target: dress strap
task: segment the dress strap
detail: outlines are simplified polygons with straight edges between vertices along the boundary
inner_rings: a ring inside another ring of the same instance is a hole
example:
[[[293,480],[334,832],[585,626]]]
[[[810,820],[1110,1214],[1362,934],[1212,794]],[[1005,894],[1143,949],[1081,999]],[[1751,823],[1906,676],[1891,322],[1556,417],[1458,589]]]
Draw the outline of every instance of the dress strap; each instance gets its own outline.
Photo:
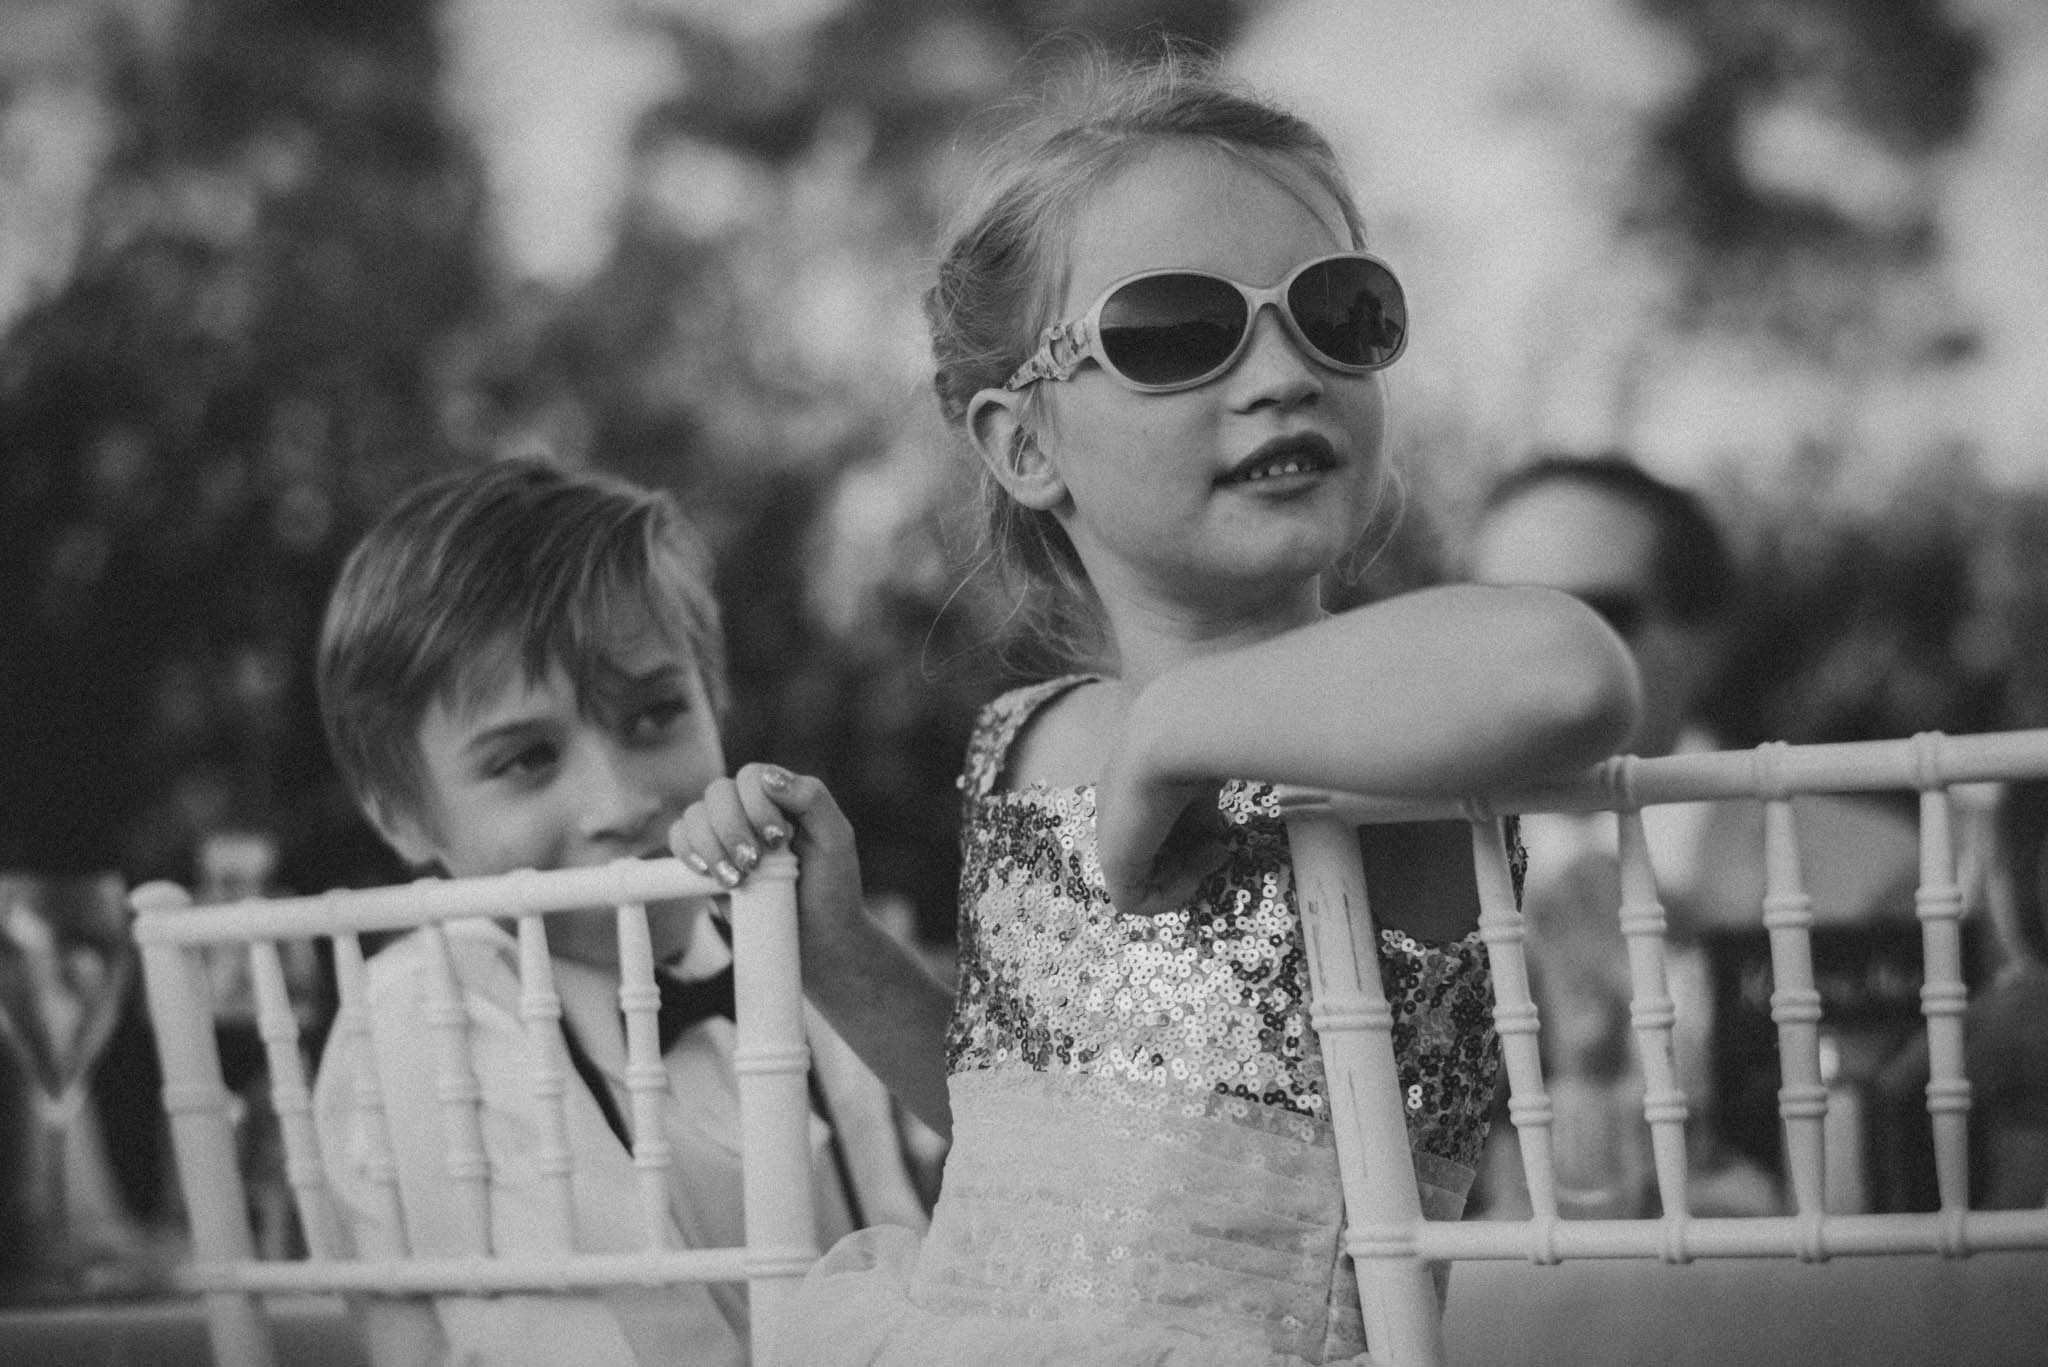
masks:
[[[1025,726],[1046,704],[1078,686],[1099,680],[1100,674],[1084,673],[1063,676],[1008,691],[980,709],[973,729],[958,786],[970,805],[994,792],[1007,764],[1008,751]]]

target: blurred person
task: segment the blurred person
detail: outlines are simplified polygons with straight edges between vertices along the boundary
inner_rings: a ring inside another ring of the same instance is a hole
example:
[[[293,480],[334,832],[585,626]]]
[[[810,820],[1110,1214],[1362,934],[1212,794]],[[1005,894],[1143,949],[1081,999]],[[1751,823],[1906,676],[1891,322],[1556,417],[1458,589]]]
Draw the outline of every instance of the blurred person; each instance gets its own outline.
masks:
[[[0,1301],[18,1292],[29,1298],[116,1292],[149,1280],[144,1233],[124,1199],[112,1158],[128,1135],[128,1112],[91,1105],[91,1084],[110,1045],[115,1026],[136,992],[132,951],[123,955],[125,881],[115,872],[59,873],[0,870],[0,1088],[0,1155],[14,1160],[0,1171]]]
[[[1545,455],[1508,471],[1487,493],[1468,553],[1467,577],[1479,583],[1541,585],[1569,592],[1599,612],[1631,647],[1643,684],[1642,709],[1628,749],[1640,755],[1660,755],[1700,745],[1698,710],[1718,668],[1735,591],[1734,570],[1719,529],[1697,496],[1659,479],[1623,455]]]
[[[2048,1198],[2048,780],[1997,785],[1988,809],[1988,834],[1979,871],[1982,907],[1994,924],[1998,959],[1981,990],[1972,992],[1963,1016],[1964,1070],[1970,1082],[1971,1204],[1988,1209],[2039,1208]],[[1883,1069],[1877,1091],[1893,1115],[1918,1117],[1925,1112],[1931,1060],[1924,1030]]]
[[[706,553],[670,496],[534,460],[499,460],[425,483],[392,507],[353,551],[330,597],[316,668],[322,717],[340,768],[368,819],[411,867],[451,877],[587,866],[665,854],[668,825],[726,769],[719,724],[726,704],[725,646]],[[748,1356],[743,1289],[722,1285],[613,1290],[597,1296],[452,1297],[432,1308],[380,1302],[365,1320],[376,1362],[742,1364]],[[733,1063],[731,955],[706,902],[649,905],[668,1086],[661,1129],[676,1158],[668,1174],[671,1235],[684,1247],[743,1244],[737,1086]],[[549,918],[548,935],[568,1057],[580,1082],[566,1097],[580,1247],[601,1252],[639,1248],[639,1183],[624,1118],[631,1113],[614,917],[606,911]],[[468,1018],[468,1061],[481,1087],[483,1148],[491,1169],[491,1234],[499,1254],[552,1248],[548,1186],[534,1166],[543,1123],[520,1001],[517,940],[498,921],[453,923],[447,935]],[[369,1035],[396,1162],[407,1242],[416,1255],[462,1252],[463,1215],[448,1179],[434,1061],[431,948],[418,931],[383,946],[368,962]],[[866,1221],[923,1225],[924,1213],[901,1157],[888,1096],[822,1021],[809,1019],[821,1117],[812,1124],[820,1232],[831,1237]],[[316,1084],[316,1125],[343,1224],[358,1246],[375,1249],[396,1232],[384,1229],[352,1081],[358,1036],[336,1031],[326,1046]]]
[[[1543,455],[1506,472],[1486,494],[1468,546],[1465,573],[1477,583],[1543,585],[1574,594],[1604,616],[1632,650],[1641,675],[1644,706],[1627,750],[1648,757],[1720,748],[1701,710],[1723,664],[1735,611],[1736,575],[1720,529],[1698,495],[1659,478],[1621,452]],[[1522,823],[1531,863],[1525,908],[1531,964],[1553,1051],[1545,1070],[1560,1098],[1557,1142],[1561,1196],[1589,1214],[1638,1214],[1654,1197],[1640,1075],[1628,1031],[1629,969],[1618,917],[1620,889],[1613,816],[1530,816]],[[1760,926],[1762,891],[1762,804],[1747,802],[1657,806],[1642,813],[1668,921],[1667,970],[1679,1014],[1673,1041],[1680,1083],[1688,1095],[1694,1213],[1760,1213],[1776,1208],[1780,1198],[1762,1164],[1727,1141],[1713,1088],[1713,971],[1703,940],[1714,933]],[[1802,862],[1818,925],[1856,924],[1911,910],[1918,863],[1916,829],[1873,803],[1804,797],[1796,801]],[[1502,1213],[1517,1212],[1527,1200],[1509,1126],[1501,1125],[1487,1167],[1491,1201]]]

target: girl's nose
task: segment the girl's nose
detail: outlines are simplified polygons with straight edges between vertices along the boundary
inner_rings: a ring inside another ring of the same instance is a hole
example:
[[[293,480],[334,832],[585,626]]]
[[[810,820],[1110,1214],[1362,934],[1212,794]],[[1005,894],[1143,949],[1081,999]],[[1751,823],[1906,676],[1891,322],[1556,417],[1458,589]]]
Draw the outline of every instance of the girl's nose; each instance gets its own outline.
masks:
[[[1324,391],[1325,374],[1303,350],[1278,314],[1276,305],[1261,308],[1252,322],[1250,338],[1230,377],[1240,407],[1248,409],[1269,403],[1290,407],[1312,400]]]
[[[577,806],[579,829],[585,839],[618,846],[623,853],[636,852],[664,813],[660,796],[650,784],[642,781],[631,758],[610,742],[596,741],[582,747],[571,795]]]

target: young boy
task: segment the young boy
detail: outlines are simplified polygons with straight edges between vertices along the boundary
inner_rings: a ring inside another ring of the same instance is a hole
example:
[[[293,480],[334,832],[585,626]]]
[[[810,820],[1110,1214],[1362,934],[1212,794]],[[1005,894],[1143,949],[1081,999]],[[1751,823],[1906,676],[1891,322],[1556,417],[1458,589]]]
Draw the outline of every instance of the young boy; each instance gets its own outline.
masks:
[[[330,598],[316,668],[323,721],[340,769],[369,820],[410,865],[456,878],[666,855],[669,824],[726,769],[717,724],[726,699],[724,645],[705,556],[669,496],[537,461],[497,461],[422,485],[390,510],[352,553]],[[354,1036],[333,1034],[316,1081],[316,1122],[344,1226],[365,1253],[402,1240],[416,1254],[463,1252],[461,1213],[448,1180],[428,1004],[432,963],[417,933],[390,943],[369,961],[370,1028],[403,1202],[404,1231],[382,1228],[354,1095]],[[428,1317],[386,1305],[367,1324],[380,1358],[427,1346],[453,1362],[738,1364],[746,1361],[744,1300],[734,1286],[559,1297],[448,1298]],[[613,913],[600,911],[547,921],[567,1050],[578,1079],[567,1097],[579,1248],[624,1251],[640,1247],[637,1184],[622,1117],[630,1114]],[[501,924],[479,921],[448,928],[468,1017],[470,1063],[482,1090],[484,1147],[491,1167],[491,1240],[498,1253],[551,1249],[548,1195],[534,1164],[542,1130],[525,1023],[520,1019],[516,941]],[[731,1020],[715,1014],[679,1029],[667,1052],[670,1214],[682,1245],[727,1247],[742,1242],[739,1147]],[[922,1224],[881,1088],[813,1015],[811,1033],[823,1105],[838,1133],[815,1121],[821,1237],[828,1243],[856,1221]],[[648,907],[655,956],[669,976],[730,994],[730,954],[701,902]]]

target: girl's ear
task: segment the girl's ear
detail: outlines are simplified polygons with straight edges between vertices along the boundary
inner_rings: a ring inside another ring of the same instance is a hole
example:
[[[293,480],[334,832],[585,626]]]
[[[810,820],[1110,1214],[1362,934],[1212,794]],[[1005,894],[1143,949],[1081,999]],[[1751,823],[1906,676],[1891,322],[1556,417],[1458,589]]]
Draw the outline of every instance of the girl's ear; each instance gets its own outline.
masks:
[[[983,389],[969,402],[966,427],[978,454],[1007,492],[1023,506],[1038,511],[1051,511],[1067,498],[1067,489],[1058,469],[1040,446],[1024,422],[1022,412],[1025,396],[1006,389]]]

